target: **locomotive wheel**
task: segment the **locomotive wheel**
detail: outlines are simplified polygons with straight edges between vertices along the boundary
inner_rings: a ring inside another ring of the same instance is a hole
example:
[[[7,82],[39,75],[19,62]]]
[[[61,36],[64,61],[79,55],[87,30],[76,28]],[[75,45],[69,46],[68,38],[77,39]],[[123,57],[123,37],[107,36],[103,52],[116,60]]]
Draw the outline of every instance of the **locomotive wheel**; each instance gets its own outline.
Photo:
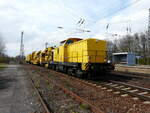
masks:
[[[55,70],[55,65],[52,65],[52,69]]]
[[[68,68],[67,74],[68,73],[70,75],[72,75],[72,71],[71,68]]]
[[[90,72],[88,72],[87,75],[87,79],[89,79],[89,81],[92,77]]]
[[[58,71],[59,71],[59,67],[60,66],[56,65],[55,70]]]
[[[83,73],[81,69],[76,69],[75,74],[77,77],[81,78],[85,77],[83,75]]]

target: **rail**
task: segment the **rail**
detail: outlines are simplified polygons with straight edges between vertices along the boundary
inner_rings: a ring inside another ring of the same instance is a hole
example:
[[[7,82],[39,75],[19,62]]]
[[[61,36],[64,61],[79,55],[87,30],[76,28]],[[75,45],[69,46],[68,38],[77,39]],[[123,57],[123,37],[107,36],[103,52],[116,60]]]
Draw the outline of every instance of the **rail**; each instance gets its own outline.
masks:
[[[57,83],[52,80],[47,76],[46,76],[42,73],[38,71],[37,73],[40,75],[46,80],[54,84],[58,87],[65,93],[71,97],[78,102],[81,103],[88,104],[86,105],[90,106],[91,109],[93,113],[105,113],[102,111],[94,105],[90,103],[84,99],[74,93],[66,88],[65,88],[61,85]]]
[[[51,113],[49,109],[48,108],[48,107],[45,102],[37,88],[36,88],[32,79],[33,78],[30,78],[31,82],[31,83],[37,94],[39,99],[40,99],[40,101],[46,112],[47,113]]]
[[[131,85],[132,84],[127,84],[119,82],[112,81],[110,82],[105,82],[101,83],[97,82],[84,80],[74,77],[70,76],[72,77],[69,77],[78,82],[80,82],[84,84],[93,88],[98,89],[104,87],[108,87],[106,88],[113,89],[115,91],[117,91],[128,94],[132,96],[140,98],[142,100],[146,101],[150,101],[150,96],[145,96],[148,94],[150,94],[150,89],[137,86]],[[69,76],[65,74],[63,74],[62,73],[51,70],[50,71],[50,72],[55,73],[57,73],[57,77],[58,76],[60,77],[59,75],[61,74],[61,77],[68,77]],[[122,87],[123,89],[120,88]]]

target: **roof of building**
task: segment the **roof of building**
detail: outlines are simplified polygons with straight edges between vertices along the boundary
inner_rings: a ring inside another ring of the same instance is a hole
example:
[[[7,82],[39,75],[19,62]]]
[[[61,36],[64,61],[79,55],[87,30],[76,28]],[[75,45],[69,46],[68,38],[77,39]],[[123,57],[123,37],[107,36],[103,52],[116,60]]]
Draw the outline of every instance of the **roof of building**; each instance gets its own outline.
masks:
[[[118,53],[113,53],[113,55],[124,55],[131,54],[135,54],[133,53],[125,52],[122,52]]]

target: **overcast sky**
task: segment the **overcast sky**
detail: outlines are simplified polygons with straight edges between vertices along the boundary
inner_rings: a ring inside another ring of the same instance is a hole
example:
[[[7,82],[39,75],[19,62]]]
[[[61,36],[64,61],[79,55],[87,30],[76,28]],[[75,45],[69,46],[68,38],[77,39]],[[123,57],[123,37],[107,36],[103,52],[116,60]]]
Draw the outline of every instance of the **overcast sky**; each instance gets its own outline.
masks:
[[[131,26],[132,33],[139,32],[137,33],[143,32],[147,30],[148,22],[148,10],[150,6],[150,0],[0,0],[0,33],[4,38],[6,45],[7,54],[11,56],[15,56],[19,54],[20,40],[21,31],[24,31],[24,40],[25,54],[31,53],[32,51],[44,49],[46,41],[51,45],[55,45],[60,41],[65,39],[69,37],[73,37],[86,38],[91,37],[101,39],[111,40],[112,38],[111,34],[125,35],[127,32],[127,26]],[[83,25],[80,26],[76,23],[82,18],[86,20]],[[87,33],[83,33],[82,31],[77,29],[90,30],[92,32]],[[62,29],[57,29],[58,25],[64,28]],[[109,22],[108,30],[105,29]]]

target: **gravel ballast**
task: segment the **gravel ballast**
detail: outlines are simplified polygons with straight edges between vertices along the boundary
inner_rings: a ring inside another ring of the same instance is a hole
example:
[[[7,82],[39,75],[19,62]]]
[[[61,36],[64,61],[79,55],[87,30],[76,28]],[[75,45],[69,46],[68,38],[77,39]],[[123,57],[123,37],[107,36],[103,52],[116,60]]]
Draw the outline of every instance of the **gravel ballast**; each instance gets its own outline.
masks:
[[[126,96],[122,94],[115,94],[113,91],[109,92],[108,89],[99,88],[98,90],[94,89],[91,87],[85,85],[78,82],[78,83],[72,79],[64,79],[60,74],[60,77],[56,76],[55,75],[55,74],[50,72],[43,68],[44,69],[40,68],[38,70],[40,70],[44,75],[48,76],[56,82],[60,84],[66,88],[72,91],[81,97],[92,103],[97,106],[103,111],[106,113],[150,113],[150,104],[146,104],[150,102],[145,103],[141,100],[137,99],[137,100],[130,96]],[[37,69],[35,70],[37,71]]]
[[[73,99],[68,95],[67,95],[59,88],[54,84],[46,80],[40,75],[33,70],[30,70],[28,69],[29,76],[33,78],[32,79],[34,82],[35,86],[40,92],[45,101],[50,109],[52,113],[92,113],[89,107],[90,106],[84,105],[86,104],[79,103]]]

